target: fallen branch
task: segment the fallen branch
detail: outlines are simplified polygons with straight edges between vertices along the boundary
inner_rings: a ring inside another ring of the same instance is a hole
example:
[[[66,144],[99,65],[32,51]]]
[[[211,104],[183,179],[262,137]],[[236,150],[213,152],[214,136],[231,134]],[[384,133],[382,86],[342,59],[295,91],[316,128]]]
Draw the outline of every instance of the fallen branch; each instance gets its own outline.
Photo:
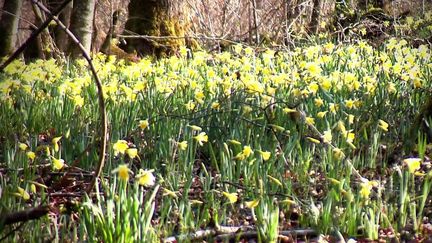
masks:
[[[174,242],[193,241],[197,241],[205,239],[210,237],[214,237],[218,240],[225,240],[234,239],[238,237],[242,237],[249,239],[254,237],[258,237],[258,233],[255,227],[251,226],[221,226],[211,229],[200,230],[190,233],[182,234],[165,238],[162,242],[169,243]],[[302,236],[311,238],[318,237],[318,233],[314,230],[310,229],[297,229],[295,230],[288,230],[280,231],[279,234],[280,237],[285,237],[289,236],[294,237],[300,237]]]
[[[37,219],[46,215],[50,210],[48,206],[40,206],[38,207],[11,213],[3,214],[1,217],[0,221],[0,225],[8,225],[16,223],[21,222]]]

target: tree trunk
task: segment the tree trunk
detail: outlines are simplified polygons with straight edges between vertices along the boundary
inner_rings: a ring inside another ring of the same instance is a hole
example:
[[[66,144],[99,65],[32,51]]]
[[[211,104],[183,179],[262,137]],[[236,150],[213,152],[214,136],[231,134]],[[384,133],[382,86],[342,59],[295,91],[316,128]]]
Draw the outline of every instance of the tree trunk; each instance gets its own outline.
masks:
[[[185,24],[181,22],[180,11],[176,12],[183,1],[175,0],[131,0],[128,6],[129,12],[129,17],[126,23],[125,30],[125,34],[135,33],[141,35],[161,37],[166,36],[184,36],[185,30]],[[129,53],[136,51],[140,56],[149,55],[154,55],[158,57],[173,54],[177,51],[178,47],[185,44],[185,40],[181,38],[157,38],[136,38],[134,39],[127,39],[127,44],[121,47]]]
[[[74,1],[73,9],[71,19],[71,24],[70,29],[78,39],[81,43],[87,52],[91,51],[92,36],[93,28],[93,23],[95,4],[96,0],[80,0],[78,1]],[[70,42],[69,51],[72,57],[77,57],[81,55],[81,51],[74,43]]]
[[[311,19],[309,23],[309,29],[311,33],[316,34],[318,30],[319,22],[320,18],[321,6],[321,0],[313,0],[313,7],[311,17]]]
[[[19,19],[21,14],[21,10],[23,1],[21,0],[5,0],[4,4],[0,24],[0,57],[5,56],[13,52],[16,44],[18,30],[19,24]]]
[[[57,48],[62,52],[66,52],[68,45],[68,37],[66,33],[58,26],[57,25],[54,32],[55,36],[55,40]],[[59,16],[59,20],[68,28],[70,27],[71,16],[73,8],[73,2],[70,2],[63,10],[60,14]]]

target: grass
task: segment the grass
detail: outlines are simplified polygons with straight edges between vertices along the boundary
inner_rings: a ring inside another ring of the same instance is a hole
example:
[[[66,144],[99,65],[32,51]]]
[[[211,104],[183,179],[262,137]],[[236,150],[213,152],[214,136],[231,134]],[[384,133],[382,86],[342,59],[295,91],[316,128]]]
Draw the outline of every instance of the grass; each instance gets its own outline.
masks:
[[[187,49],[182,49],[180,56],[155,61],[144,59],[137,63],[128,64],[114,57],[94,56],[94,63],[103,82],[109,122],[109,145],[104,176],[95,193],[76,200],[88,182],[97,159],[98,109],[96,91],[84,62],[37,61],[25,64],[17,60],[7,68],[0,81],[0,113],[1,211],[11,212],[47,203],[54,209],[48,216],[20,225],[2,226],[0,234],[10,241],[37,241],[41,239],[57,241],[101,241],[105,242],[158,241],[172,235],[180,235],[183,242],[191,239],[187,234],[205,228],[253,225],[261,242],[276,242],[282,231],[297,228],[312,228],[327,238],[339,235],[348,238],[376,240],[394,238],[401,240],[426,239],[431,217],[430,194],[432,173],[430,169],[430,147],[425,136],[419,134],[414,147],[405,142],[413,137],[410,128],[415,115],[430,93],[431,85],[431,51],[426,46],[410,47],[405,40],[390,39],[383,47],[374,48],[363,42],[335,46],[331,43],[322,43],[289,51],[265,51],[260,53],[237,44],[231,52],[216,53],[194,52],[191,59],[186,58]],[[62,176],[67,171],[71,172],[65,181]]]

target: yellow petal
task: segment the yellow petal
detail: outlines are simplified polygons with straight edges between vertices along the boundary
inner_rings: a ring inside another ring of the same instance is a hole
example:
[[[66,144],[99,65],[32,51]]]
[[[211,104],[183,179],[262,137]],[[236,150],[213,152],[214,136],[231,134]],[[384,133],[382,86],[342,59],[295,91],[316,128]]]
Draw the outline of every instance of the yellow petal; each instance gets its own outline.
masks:
[[[146,129],[149,125],[149,123],[148,119],[144,120],[140,120],[139,122],[139,126],[142,130]]]
[[[407,166],[410,173],[414,173],[416,170],[420,169],[421,163],[421,159],[419,158],[408,158],[403,160],[403,163]]]
[[[155,183],[155,177],[152,172],[155,170],[146,170],[140,169],[139,173],[137,176],[138,181],[139,185],[149,187],[153,186]]]
[[[19,148],[23,151],[24,151],[28,148],[27,144],[23,143],[19,143]]]
[[[276,178],[269,175],[267,175],[267,176],[271,181],[280,186],[283,186],[281,182],[281,181]]]
[[[179,146],[180,150],[184,150],[183,151],[187,149],[188,143],[187,141],[183,141],[178,143],[178,148]]]
[[[235,201],[236,203],[238,199],[238,195],[237,193],[233,193],[223,192],[221,193],[228,199],[231,204],[235,203]]]
[[[136,156],[137,158],[138,150],[135,148],[130,148],[126,150],[127,155],[132,159],[134,159]]]
[[[266,161],[271,157],[271,152],[267,151],[260,151],[260,153],[262,157],[263,160]]]
[[[54,169],[59,170],[61,170],[64,166],[64,161],[63,159],[59,159],[53,158],[52,161]]]
[[[26,153],[28,159],[32,160],[33,161],[35,159],[36,155],[34,152],[30,151]]]
[[[245,207],[253,209],[254,208],[259,205],[260,200],[258,199],[254,200],[246,202],[245,203]]]

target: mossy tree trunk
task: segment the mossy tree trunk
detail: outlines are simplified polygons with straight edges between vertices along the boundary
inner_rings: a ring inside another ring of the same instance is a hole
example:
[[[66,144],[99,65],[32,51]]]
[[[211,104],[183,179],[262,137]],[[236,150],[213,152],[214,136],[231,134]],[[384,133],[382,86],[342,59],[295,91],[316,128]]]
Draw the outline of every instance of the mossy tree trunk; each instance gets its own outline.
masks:
[[[0,57],[5,56],[12,53],[14,50],[17,38],[18,29],[19,25],[19,19],[21,15],[21,12],[23,0],[7,0],[4,2],[3,9],[0,24]]]
[[[185,33],[185,25],[177,11],[179,6],[182,6],[181,0],[131,0],[128,6],[129,12],[129,16],[125,28],[125,35],[129,35],[132,33],[140,35],[159,37],[182,37]],[[166,55],[170,55],[175,53],[178,47],[185,44],[185,40],[181,38],[137,38],[133,39],[127,39],[126,44],[122,47],[126,52],[131,53],[136,51],[139,56],[149,55],[154,55],[158,57]]]
[[[94,12],[96,0],[77,0],[73,2],[73,8],[72,12],[70,29],[75,35],[84,47],[87,52],[91,51]],[[69,49],[70,54],[74,57],[80,56],[81,52],[79,48],[72,42],[70,42]]]

